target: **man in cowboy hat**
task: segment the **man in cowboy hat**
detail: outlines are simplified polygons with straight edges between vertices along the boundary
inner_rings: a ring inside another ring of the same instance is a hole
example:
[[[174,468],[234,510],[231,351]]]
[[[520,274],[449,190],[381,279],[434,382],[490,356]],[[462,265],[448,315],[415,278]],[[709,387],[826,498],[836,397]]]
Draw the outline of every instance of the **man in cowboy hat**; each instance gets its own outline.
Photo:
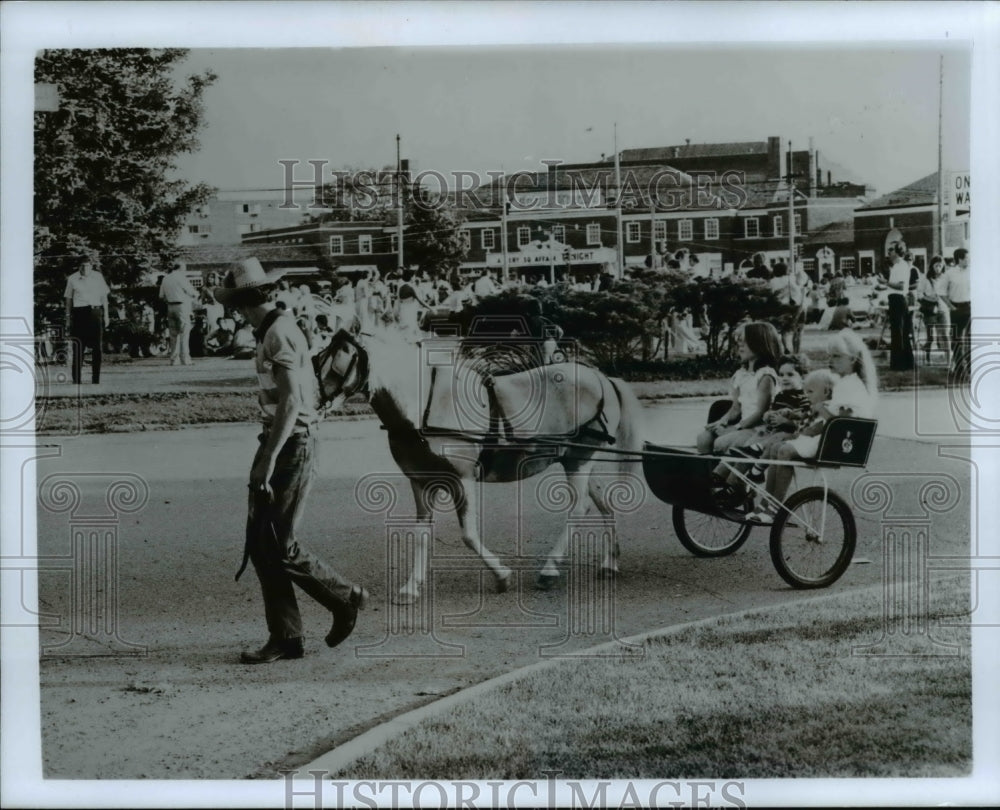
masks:
[[[261,585],[269,637],[262,649],[242,652],[241,661],[252,664],[302,657],[304,650],[301,618],[292,586],[293,582],[333,614],[333,625],[325,640],[332,648],[346,639],[354,628],[358,609],[363,607],[368,592],[339,574],[296,539],[296,528],[314,471],[318,423],[316,382],[305,338],[291,313],[281,312],[269,301],[276,281],[284,271],[265,272],[256,257],[242,261],[213,292],[218,302],[235,308],[256,328],[256,363],[263,428],[251,471],[246,549],[243,562],[252,561]]]

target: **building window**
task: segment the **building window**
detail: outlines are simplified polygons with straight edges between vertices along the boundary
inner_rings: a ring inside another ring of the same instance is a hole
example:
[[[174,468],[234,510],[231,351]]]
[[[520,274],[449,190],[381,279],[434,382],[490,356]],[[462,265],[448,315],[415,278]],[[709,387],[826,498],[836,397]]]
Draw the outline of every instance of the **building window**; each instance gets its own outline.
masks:
[[[689,241],[693,239],[693,221],[689,219],[684,219],[678,221],[678,239],[681,241]]]
[[[781,216],[774,216],[772,220],[773,224],[773,237],[779,237],[783,236],[783,221]]]
[[[489,227],[481,231],[481,245],[484,250],[491,250],[495,248],[495,231]]]
[[[719,220],[716,218],[709,218],[704,220],[704,226],[705,232],[703,237],[707,240],[714,240],[719,239]]]
[[[203,280],[200,275],[195,276],[189,276],[189,280],[192,286],[196,289],[201,289],[203,285]]]
[[[667,222],[663,219],[658,221],[654,221],[654,240],[660,242],[666,241],[667,237]]]
[[[856,261],[854,257],[841,257],[840,262],[840,271],[845,274],[848,273],[854,274],[856,270]]]
[[[261,208],[260,204],[252,204],[247,203],[238,205],[238,209],[241,213],[256,216],[260,214]]]
[[[641,236],[641,227],[639,222],[631,222],[626,223],[626,241],[630,243],[639,243]]]
[[[801,214],[797,213],[794,216],[794,226],[795,234],[802,235],[802,221]]]
[[[188,232],[191,234],[203,236],[208,236],[211,232],[211,225],[202,224],[200,225],[188,225]]]
[[[359,235],[358,240],[358,254],[372,254],[372,239],[370,235]]]
[[[816,259],[802,259],[802,269],[806,272],[811,276],[815,276],[816,268]]]
[[[389,249],[391,253],[398,253],[398,233],[390,233],[390,247]]]
[[[530,236],[530,227],[526,226],[520,226],[517,230],[517,244],[519,248],[526,245],[531,241]]]
[[[565,226],[563,225],[555,225],[552,230],[552,236],[553,240],[561,243],[565,243],[566,239]]]
[[[459,238],[462,245],[465,250],[468,250],[471,244],[471,236],[469,230],[464,228],[459,230]]]
[[[589,223],[586,228],[586,237],[588,246],[601,245],[601,229],[599,223]]]
[[[342,236],[336,235],[338,236],[331,236],[329,242],[330,255],[343,255],[344,251],[344,244]]]
[[[759,237],[759,221],[757,217],[749,217],[744,220],[744,234],[745,238],[755,238]]]

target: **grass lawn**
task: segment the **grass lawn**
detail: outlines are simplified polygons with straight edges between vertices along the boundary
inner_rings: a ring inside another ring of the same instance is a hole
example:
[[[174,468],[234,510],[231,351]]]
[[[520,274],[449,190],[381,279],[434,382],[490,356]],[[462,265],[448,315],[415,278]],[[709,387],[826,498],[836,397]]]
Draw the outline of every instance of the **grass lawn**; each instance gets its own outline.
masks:
[[[260,418],[254,390],[242,389],[217,392],[189,391],[142,394],[104,394],[75,397],[41,397],[36,403],[36,431],[44,435],[74,435],[78,433],[96,433],[178,428],[196,424],[256,422]],[[655,374],[641,374],[630,382],[640,399],[660,399],[682,396],[727,396],[729,373],[722,373],[716,378],[679,378],[673,372],[668,377],[659,372]],[[948,384],[947,369],[942,366],[924,366],[913,372],[892,372],[880,368],[880,388],[885,391],[910,389],[915,385],[923,387],[941,387]],[[346,402],[344,409],[331,417],[354,419],[372,417],[370,409],[360,396]],[[809,352],[814,363],[821,364],[826,356],[821,352]]]
[[[168,429],[200,424],[257,422],[261,418],[255,392],[241,390],[220,393],[194,392],[180,392],[145,394],[121,394],[90,396],[79,399],[68,397],[56,397],[40,400],[36,409],[36,430],[39,434],[58,435]],[[359,399],[347,402],[336,418],[366,418],[374,416],[366,403]]]
[[[567,661],[545,668],[429,720],[331,776],[348,779],[543,779],[546,769],[561,772],[559,779],[605,778],[950,777],[970,774],[972,721],[967,577],[952,575],[934,579],[930,627],[940,618],[958,626],[933,630],[934,638],[960,645],[955,657],[927,656],[926,637],[906,639],[914,658],[851,654],[882,638],[882,588],[835,595],[778,609],[727,617],[647,640],[640,656]]]

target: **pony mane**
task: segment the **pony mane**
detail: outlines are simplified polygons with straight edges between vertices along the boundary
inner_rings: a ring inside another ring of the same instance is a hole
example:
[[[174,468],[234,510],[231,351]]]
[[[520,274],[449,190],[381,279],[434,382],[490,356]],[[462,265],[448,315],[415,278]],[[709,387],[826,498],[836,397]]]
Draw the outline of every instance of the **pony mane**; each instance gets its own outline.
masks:
[[[396,329],[380,328],[369,336],[363,337],[363,345],[369,356],[370,365],[369,376],[369,388],[372,394],[382,392],[390,397],[401,414],[416,427],[420,425],[420,411],[424,404],[422,400],[427,393],[426,382],[421,385],[422,355],[419,344],[409,340]]]

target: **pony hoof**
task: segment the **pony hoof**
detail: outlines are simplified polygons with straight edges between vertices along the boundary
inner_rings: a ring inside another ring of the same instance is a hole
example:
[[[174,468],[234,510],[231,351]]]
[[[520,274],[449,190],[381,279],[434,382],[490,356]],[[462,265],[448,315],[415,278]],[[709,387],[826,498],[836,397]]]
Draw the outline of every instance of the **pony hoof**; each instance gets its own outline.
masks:
[[[505,575],[496,577],[496,592],[499,594],[505,593],[509,590],[512,578],[512,572],[508,571]]]
[[[540,590],[549,591],[553,589],[558,583],[559,579],[559,575],[539,574],[537,580],[537,586]]]
[[[400,605],[410,605],[415,603],[419,599],[419,594],[406,591],[400,591],[393,600],[393,604]]]

